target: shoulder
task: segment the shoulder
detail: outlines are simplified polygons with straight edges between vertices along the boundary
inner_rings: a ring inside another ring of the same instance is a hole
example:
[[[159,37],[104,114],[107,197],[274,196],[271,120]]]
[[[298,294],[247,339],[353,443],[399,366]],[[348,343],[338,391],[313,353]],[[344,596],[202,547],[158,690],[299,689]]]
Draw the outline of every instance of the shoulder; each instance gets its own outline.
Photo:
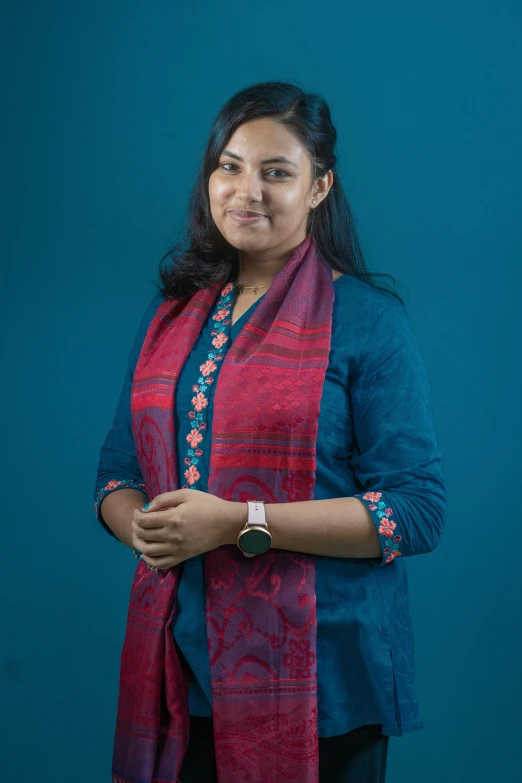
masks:
[[[335,297],[332,315],[332,341],[345,355],[357,361],[368,351],[393,350],[393,344],[397,345],[414,339],[412,328],[406,308],[397,298],[346,272],[334,282]]]
[[[372,325],[380,314],[386,310],[390,316],[403,317],[406,313],[406,307],[394,296],[378,289],[374,286],[350,274],[340,274],[334,279],[335,285],[334,315],[348,325],[352,322],[356,322],[367,327]]]
[[[149,302],[145,310],[144,319],[148,318],[152,319],[160,305],[165,301],[165,297],[159,292],[156,292]]]
[[[142,342],[152,321],[160,305],[165,301],[165,297],[157,291],[152,298],[148,302],[143,312],[138,331],[137,339],[141,338]]]
[[[148,301],[144,309],[135,335],[134,342],[132,347],[130,360],[132,364],[136,363],[138,357],[146,335],[150,325],[160,305],[165,301],[165,297],[160,292],[156,292]]]

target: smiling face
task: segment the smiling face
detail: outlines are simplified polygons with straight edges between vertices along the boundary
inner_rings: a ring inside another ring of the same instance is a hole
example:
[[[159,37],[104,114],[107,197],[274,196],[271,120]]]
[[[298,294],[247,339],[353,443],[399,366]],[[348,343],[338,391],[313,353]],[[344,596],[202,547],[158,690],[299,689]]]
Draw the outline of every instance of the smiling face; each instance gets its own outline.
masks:
[[[327,175],[311,190],[312,175],[311,160],[306,150],[287,127],[269,118],[261,118],[244,123],[236,129],[221,154],[218,166],[209,178],[209,196],[211,213],[218,229],[230,244],[248,255],[273,251],[283,252],[300,244],[306,237],[306,222],[314,197],[318,203],[327,195],[329,179]],[[259,213],[262,217],[253,221],[245,221],[234,217],[235,210]]]

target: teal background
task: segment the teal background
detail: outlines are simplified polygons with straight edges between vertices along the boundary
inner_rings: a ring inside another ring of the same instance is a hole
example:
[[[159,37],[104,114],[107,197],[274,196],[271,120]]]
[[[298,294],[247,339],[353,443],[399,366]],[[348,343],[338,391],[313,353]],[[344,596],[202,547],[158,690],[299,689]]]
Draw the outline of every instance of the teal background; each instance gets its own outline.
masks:
[[[2,412],[4,496],[2,575],[4,579],[1,650],[2,780],[23,783],[90,783],[109,779],[121,648],[134,561],[130,551],[108,537],[94,517],[92,496],[99,450],[112,419],[134,333],[153,292],[159,261],[184,220],[186,202],[214,115],[235,91],[257,80],[291,78],[328,99],[339,136],[339,171],[358,222],[361,242],[371,269],[396,275],[429,369],[448,489],[446,529],[436,552],[408,560],[412,609],[416,638],[417,692],[426,729],[390,739],[387,783],[518,782],[520,773],[519,710],[521,699],[520,435],[521,237],[522,8],[518,2],[317,2],[194,4],[92,1],[82,4],[50,1],[4,3],[2,55],[3,245],[1,303],[4,376]]]

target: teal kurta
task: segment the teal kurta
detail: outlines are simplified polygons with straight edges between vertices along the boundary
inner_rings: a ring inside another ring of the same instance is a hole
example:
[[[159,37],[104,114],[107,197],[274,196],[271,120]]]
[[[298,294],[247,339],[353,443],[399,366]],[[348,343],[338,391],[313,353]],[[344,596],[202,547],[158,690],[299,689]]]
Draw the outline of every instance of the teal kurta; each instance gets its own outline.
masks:
[[[317,642],[319,737],[340,734],[364,724],[381,723],[385,734],[392,735],[423,728],[414,689],[413,633],[408,606],[406,557],[432,551],[439,541],[445,507],[445,489],[432,409],[431,390],[425,364],[405,309],[398,301],[348,274],[335,280],[331,349],[323,390],[318,424],[315,496],[317,500],[355,495],[366,505],[380,535],[381,557],[377,559],[316,557]],[[189,692],[189,709],[192,715],[211,715],[210,673],[206,629],[203,571],[203,555],[185,560],[178,593],[178,607],[172,630],[176,643],[196,675]],[[133,444],[130,411],[130,390],[134,370],[147,329],[163,297],[156,295],[145,312],[129,358],[128,369],[112,427],[102,447],[95,489],[95,512],[108,531],[100,512],[101,499],[109,492],[143,483]],[[211,311],[183,368],[176,391],[175,406],[179,487],[186,483],[187,458],[194,384],[201,383],[201,369],[211,349]],[[215,380],[208,390],[207,424],[197,465],[199,489],[206,492],[210,460]],[[232,327],[226,351],[262,299],[258,299]]]

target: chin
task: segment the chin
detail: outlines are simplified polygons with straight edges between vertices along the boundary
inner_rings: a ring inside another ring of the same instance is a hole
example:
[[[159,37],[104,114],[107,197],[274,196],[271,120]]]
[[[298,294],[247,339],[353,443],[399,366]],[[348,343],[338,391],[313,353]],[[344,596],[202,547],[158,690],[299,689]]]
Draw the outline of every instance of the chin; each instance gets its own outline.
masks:
[[[221,231],[228,243],[239,249],[255,249],[265,244],[268,237],[267,235],[261,236],[253,236],[241,232],[241,226],[238,232]]]

